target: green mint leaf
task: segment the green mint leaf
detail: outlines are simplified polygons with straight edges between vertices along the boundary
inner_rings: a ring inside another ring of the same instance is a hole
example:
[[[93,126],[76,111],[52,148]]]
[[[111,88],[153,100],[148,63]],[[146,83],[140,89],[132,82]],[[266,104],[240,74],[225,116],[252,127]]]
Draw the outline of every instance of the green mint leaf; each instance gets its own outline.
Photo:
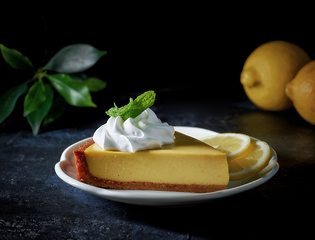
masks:
[[[106,114],[112,117],[116,117],[118,116],[122,117],[124,121],[128,119],[129,118],[134,118],[141,114],[143,111],[150,107],[154,104],[155,98],[156,95],[154,91],[148,91],[138,96],[134,101],[131,97],[129,104],[119,108],[114,103],[114,107],[113,107],[106,112]]]
[[[131,97],[130,100],[129,104],[126,105],[120,108],[119,109],[115,103],[114,102],[114,107],[110,108],[107,112],[106,110],[106,114],[112,117],[116,117],[120,116],[123,117],[131,107],[133,100]]]
[[[107,84],[107,83],[99,79],[94,77],[91,77],[86,79],[83,82],[89,89],[90,92],[97,92],[105,88]]]
[[[45,70],[53,70],[60,73],[75,73],[84,71],[91,67],[103,56],[108,52],[104,51],[101,51],[88,44],[73,44],[63,48],[51,58],[51,60],[42,68]]]
[[[27,90],[27,82],[25,82],[10,89],[6,92],[0,97],[0,123],[4,121],[13,111],[17,101],[20,96],[24,94]]]
[[[45,87],[43,82],[39,81],[35,83],[34,83],[32,87],[30,87],[30,88],[26,96],[25,95],[24,106],[24,112],[23,116],[26,117],[27,115],[40,108],[42,104],[46,99]]]
[[[65,74],[56,74],[50,75],[46,74],[45,76],[49,79],[53,86],[59,93],[67,102],[68,104],[79,107],[95,107],[97,106],[93,103],[88,87],[82,82],[76,81],[72,79],[69,75]]]
[[[49,111],[52,105],[53,101],[54,93],[52,89],[48,84],[44,84],[46,96],[46,98],[41,107],[31,113],[27,115],[27,118],[28,122],[32,129],[34,135],[37,135],[41,124],[43,120]]]
[[[28,58],[18,51],[17,50],[8,48],[1,44],[0,45],[0,49],[3,57],[6,62],[12,67],[19,70],[33,70],[33,65],[31,61]]]

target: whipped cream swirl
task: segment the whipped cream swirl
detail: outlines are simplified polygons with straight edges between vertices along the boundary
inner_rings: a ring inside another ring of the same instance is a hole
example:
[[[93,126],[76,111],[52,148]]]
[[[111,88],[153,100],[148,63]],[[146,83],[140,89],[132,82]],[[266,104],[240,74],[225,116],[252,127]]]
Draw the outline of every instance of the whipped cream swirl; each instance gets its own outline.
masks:
[[[165,144],[170,144],[174,142],[174,134],[175,132],[174,128],[166,123],[162,123],[161,121],[151,109],[148,108],[135,118],[128,118],[125,122],[120,116],[116,117],[110,117],[107,122],[96,130],[93,136],[93,139],[99,146],[105,150],[116,150],[132,152],[151,149],[160,148]]]

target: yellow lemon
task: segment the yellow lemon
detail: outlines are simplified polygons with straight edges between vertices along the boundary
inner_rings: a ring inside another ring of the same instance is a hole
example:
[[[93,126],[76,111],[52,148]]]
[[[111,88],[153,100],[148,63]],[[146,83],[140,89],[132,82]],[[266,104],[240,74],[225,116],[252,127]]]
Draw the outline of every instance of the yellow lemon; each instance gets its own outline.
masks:
[[[251,144],[248,151],[240,156],[229,161],[228,160],[229,170],[229,174],[230,180],[237,180],[252,176],[260,171],[267,166],[272,156],[272,151],[268,144],[262,141],[252,139]]]
[[[303,118],[311,124],[315,125],[315,60],[305,65],[298,73],[292,81],[286,85],[285,91],[287,96],[293,101],[293,105],[302,118]]]
[[[278,111],[284,110],[292,107],[292,103],[285,93],[285,85],[292,80],[300,69],[306,64],[312,60],[303,49],[296,45],[285,41],[272,41],[261,45],[252,52],[245,61],[241,75],[240,80],[244,88],[245,93],[252,102],[259,107],[265,110]]]
[[[249,148],[251,140],[249,136],[243,134],[235,133],[221,133],[223,134],[218,134],[201,138],[200,140],[217,149],[225,153],[226,153],[228,159],[234,158],[242,154],[243,153]]]

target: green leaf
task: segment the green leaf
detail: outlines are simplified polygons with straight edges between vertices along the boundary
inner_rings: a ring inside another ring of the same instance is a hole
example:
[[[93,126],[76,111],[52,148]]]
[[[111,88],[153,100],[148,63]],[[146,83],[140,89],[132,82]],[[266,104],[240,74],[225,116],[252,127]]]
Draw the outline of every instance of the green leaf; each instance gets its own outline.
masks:
[[[118,116],[122,117],[124,121],[131,117],[132,118],[134,118],[141,114],[143,111],[150,107],[154,104],[155,98],[156,95],[154,91],[148,91],[138,96],[134,101],[131,97],[129,104],[126,105],[120,108],[118,108],[115,103],[113,107],[106,112],[106,114],[112,117],[116,117]]]
[[[68,74],[71,78],[72,79],[76,81],[83,82],[84,79],[86,78],[83,73],[75,73],[73,74]]]
[[[53,102],[53,98],[54,94],[52,89],[48,84],[44,84],[46,96],[46,100],[43,103],[40,108],[39,108],[35,111],[27,115],[27,118],[28,122],[32,129],[34,135],[37,135],[40,128],[40,126],[43,120],[49,111],[51,107]]]
[[[6,62],[12,67],[19,70],[33,70],[33,65],[31,61],[28,58],[18,51],[17,50],[8,48],[1,44],[0,45],[0,50],[1,48],[2,55]]]
[[[43,82],[39,81],[35,83],[34,83],[32,87],[30,87],[30,88],[26,96],[25,95],[24,106],[24,112],[23,116],[26,117],[27,115],[40,108],[42,104],[46,99],[45,87]]]
[[[16,102],[20,96],[24,94],[27,90],[27,82],[25,82],[10,89],[6,92],[0,97],[0,123],[4,121],[13,111],[16,104]]]
[[[97,92],[105,88],[107,84],[107,83],[99,79],[94,77],[90,77],[90,78],[84,80],[83,83],[88,87],[90,92]]]
[[[59,95],[54,101],[52,106],[50,110],[44,120],[44,123],[42,124],[46,125],[54,121],[60,117],[62,116],[62,115],[65,111],[66,107],[66,103],[64,99]]]
[[[47,75],[46,73],[46,76],[50,81],[54,87],[67,102],[68,104],[79,107],[95,107],[97,106],[93,103],[88,87],[82,82],[80,82],[72,80],[70,76],[66,74],[59,74]]]
[[[53,56],[49,62],[44,66],[43,70],[53,70],[60,73],[74,73],[84,71],[91,67],[98,61],[100,57],[104,56],[108,52],[104,51],[101,51],[88,44],[73,44],[75,45],[70,45],[61,49],[57,54]]]

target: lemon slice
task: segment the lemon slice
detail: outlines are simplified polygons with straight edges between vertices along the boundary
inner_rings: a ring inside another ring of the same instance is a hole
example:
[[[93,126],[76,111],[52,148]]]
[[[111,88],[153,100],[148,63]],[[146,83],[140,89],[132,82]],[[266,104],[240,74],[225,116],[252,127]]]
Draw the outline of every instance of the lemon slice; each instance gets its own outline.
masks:
[[[230,180],[237,180],[252,176],[260,171],[267,166],[272,156],[272,151],[268,144],[262,141],[252,139],[249,149],[243,154],[238,157],[232,159],[228,161],[229,168],[229,172]]]
[[[219,134],[211,136],[204,137],[200,139],[200,140],[213,147],[225,153],[226,153],[227,157],[228,160],[232,159],[240,155],[246,151],[249,147],[251,142],[251,138],[248,136],[243,134],[235,133],[221,133],[223,134]]]

